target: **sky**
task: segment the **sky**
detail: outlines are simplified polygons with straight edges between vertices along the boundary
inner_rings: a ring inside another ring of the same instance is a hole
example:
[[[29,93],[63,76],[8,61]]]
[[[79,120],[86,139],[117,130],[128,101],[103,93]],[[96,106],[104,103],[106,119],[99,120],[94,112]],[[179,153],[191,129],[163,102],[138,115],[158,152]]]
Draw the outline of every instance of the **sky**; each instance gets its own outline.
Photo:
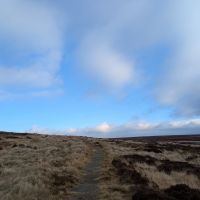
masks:
[[[78,0],[74,1],[66,0],[0,0],[0,130],[22,132],[26,131],[31,132],[54,134],[81,135],[100,137],[116,137],[173,134],[193,134],[200,133],[200,11],[200,0],[139,0]]]

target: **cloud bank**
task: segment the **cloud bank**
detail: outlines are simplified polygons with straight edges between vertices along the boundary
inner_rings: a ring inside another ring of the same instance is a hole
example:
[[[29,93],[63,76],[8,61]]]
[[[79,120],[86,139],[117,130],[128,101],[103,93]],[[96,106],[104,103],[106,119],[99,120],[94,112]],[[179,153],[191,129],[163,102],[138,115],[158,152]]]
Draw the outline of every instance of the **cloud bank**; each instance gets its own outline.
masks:
[[[168,1],[164,2],[154,0],[150,2],[146,0],[121,2],[112,0],[99,2],[87,0],[84,5],[80,4],[78,5],[71,4],[72,11],[69,15],[75,25],[84,25],[77,29],[80,33],[77,59],[81,61],[81,66],[96,80],[101,82],[104,87],[119,90],[127,86],[132,86],[139,81],[147,81],[146,75],[152,74],[151,80],[154,80],[156,84],[151,89],[154,94],[154,98],[157,103],[161,105],[168,106],[174,110],[174,114],[188,116],[198,116],[200,113],[200,94],[199,80],[200,74],[200,58],[199,54],[200,50],[200,28],[199,24],[200,16],[199,12],[200,4],[199,0]],[[159,74],[149,72],[149,68],[148,64],[144,67],[140,65],[140,56],[149,49],[153,49],[160,48],[160,45],[163,49],[167,48],[170,52],[166,57],[167,62],[160,64]],[[79,13],[79,17],[73,15],[77,10]],[[90,11],[87,7],[93,8]],[[139,82],[139,85],[144,84]],[[144,74],[140,73],[142,70]]]
[[[60,135],[82,136],[97,137],[104,138],[127,137],[131,137],[161,135],[173,135],[196,134],[200,134],[200,118],[195,118],[197,119],[183,120],[165,121],[158,123],[143,122],[143,121],[128,122],[120,125],[115,125],[104,122],[98,125],[93,127],[81,128],[79,129],[75,128],[71,128],[64,130],[53,130],[37,127],[39,126],[33,126],[33,128],[29,130],[28,131],[28,132],[33,133]]]
[[[144,82],[149,80],[145,75],[152,76],[150,80],[154,80],[157,84],[145,83],[153,86],[149,89],[153,91],[155,101],[159,104],[173,108],[175,115],[198,116],[200,113],[200,58],[199,54],[200,50],[200,28],[199,24],[200,16],[199,12],[200,6],[199,0],[165,1],[151,0],[132,1],[108,0],[97,1],[89,0],[76,2],[60,0],[56,1],[10,0],[2,0],[0,3],[0,48],[2,52],[0,59],[0,84],[1,94],[13,92],[13,89],[20,88],[31,90],[38,90],[41,94],[48,90],[57,91],[64,80],[61,79],[61,67],[62,59],[65,54],[67,49],[73,46],[71,54],[73,55],[76,61],[73,60],[72,65],[78,60],[79,70],[85,72],[92,81],[93,85],[99,84],[103,91],[108,90],[121,92],[124,88],[129,87],[133,88],[135,84],[142,85],[141,80]],[[162,63],[159,67],[159,74],[149,71],[149,65],[140,66],[141,57],[147,50],[160,48],[168,48],[170,52],[166,57],[167,63]],[[9,58],[5,59],[4,52],[9,51]],[[141,77],[140,71],[144,72],[145,76]]]

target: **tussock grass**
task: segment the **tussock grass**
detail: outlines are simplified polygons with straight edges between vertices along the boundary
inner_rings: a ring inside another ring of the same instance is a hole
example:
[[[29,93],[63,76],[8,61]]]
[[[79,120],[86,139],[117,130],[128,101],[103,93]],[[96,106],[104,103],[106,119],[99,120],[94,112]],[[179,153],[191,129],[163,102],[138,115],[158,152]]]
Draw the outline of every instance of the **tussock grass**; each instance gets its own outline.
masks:
[[[89,146],[86,140],[80,138],[60,136],[23,135],[15,135],[15,137],[11,137],[11,135],[1,134],[0,137],[1,138],[0,143],[1,148],[0,153],[0,198],[6,200],[12,200],[14,199],[19,200],[23,199],[30,200],[45,200],[65,199],[72,186],[78,182],[80,176],[81,170],[80,170],[87,160],[89,156]]]
[[[200,142],[198,137],[184,140],[184,136],[179,142],[179,138],[168,138],[156,138],[156,140],[151,138],[143,139],[111,140],[103,140],[103,146],[108,157],[104,165],[104,169],[102,169],[101,194],[101,199],[111,199],[115,200],[126,199],[131,199],[137,191],[141,191],[141,189],[145,191],[153,191],[149,193],[155,194],[160,192],[163,193],[165,189],[171,188],[173,186],[184,185],[190,187],[192,192],[195,189],[200,189],[200,177],[198,168],[200,168]],[[148,182],[141,182],[136,180],[139,176],[144,178]]]
[[[177,172],[173,171],[171,174],[167,174],[164,172],[158,171],[157,167],[155,166],[150,166],[144,163],[136,163],[135,166],[136,170],[140,173],[145,177],[147,177],[151,185],[152,182],[154,187],[156,187],[155,186],[160,189],[165,189],[170,187],[171,186],[179,184],[185,184],[189,186],[190,188],[199,189],[200,187],[200,181],[197,176],[196,176],[193,174],[188,174],[185,172]]]

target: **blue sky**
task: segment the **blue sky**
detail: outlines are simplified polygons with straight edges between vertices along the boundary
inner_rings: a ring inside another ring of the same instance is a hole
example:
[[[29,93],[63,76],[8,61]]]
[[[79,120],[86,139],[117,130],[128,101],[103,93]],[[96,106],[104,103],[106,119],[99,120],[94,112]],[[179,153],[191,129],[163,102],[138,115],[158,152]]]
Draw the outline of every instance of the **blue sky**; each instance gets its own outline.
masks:
[[[57,0],[0,0],[0,106],[1,110],[0,121],[0,129],[11,131],[26,131],[43,133],[85,135],[103,137],[108,137],[163,134],[197,133],[200,129],[200,48],[200,12],[200,0],[151,1],[145,0],[129,0],[125,1],[117,0],[89,0],[81,1]]]

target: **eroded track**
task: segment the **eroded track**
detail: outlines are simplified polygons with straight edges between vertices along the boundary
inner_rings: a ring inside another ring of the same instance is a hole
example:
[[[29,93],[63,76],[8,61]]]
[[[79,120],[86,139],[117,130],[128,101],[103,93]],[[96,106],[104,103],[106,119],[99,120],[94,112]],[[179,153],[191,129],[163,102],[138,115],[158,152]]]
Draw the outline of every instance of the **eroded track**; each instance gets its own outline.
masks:
[[[101,147],[99,146],[95,146],[94,148],[94,152],[90,161],[85,167],[84,170],[84,174],[85,174],[80,183],[74,188],[72,198],[71,196],[70,200],[97,200],[99,191],[98,190],[98,178],[100,175],[100,168],[101,168],[104,157],[104,153]]]

